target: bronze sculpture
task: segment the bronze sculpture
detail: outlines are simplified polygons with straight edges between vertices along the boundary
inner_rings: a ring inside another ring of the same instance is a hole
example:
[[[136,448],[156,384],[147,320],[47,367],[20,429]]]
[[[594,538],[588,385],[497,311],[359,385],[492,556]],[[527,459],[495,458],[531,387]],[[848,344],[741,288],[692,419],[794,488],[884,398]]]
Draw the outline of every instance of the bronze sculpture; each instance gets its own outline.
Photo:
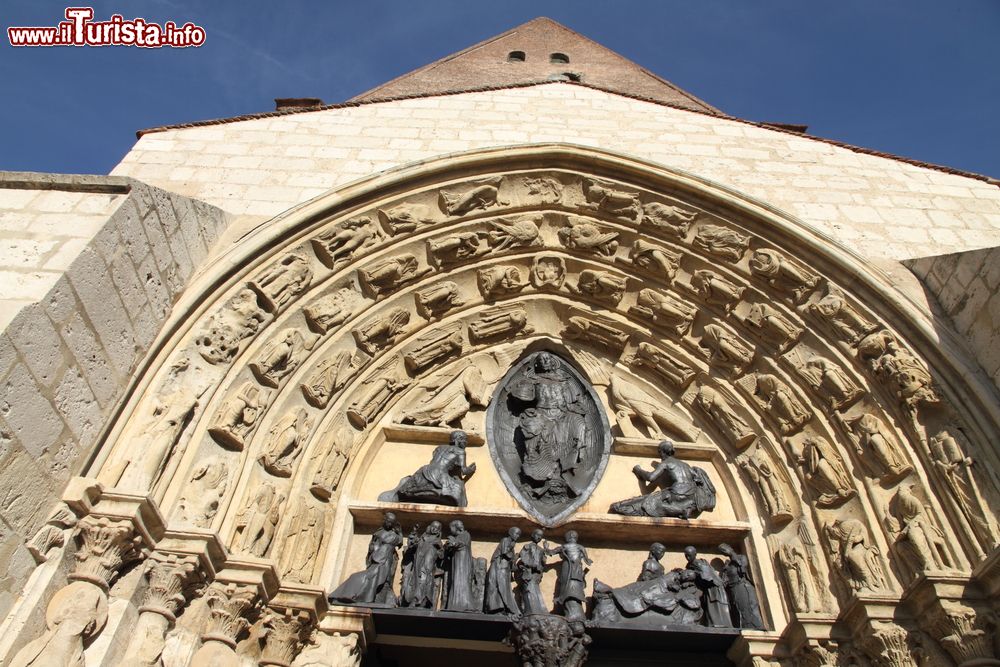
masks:
[[[393,607],[397,605],[397,598],[392,587],[398,556],[397,552],[403,541],[402,531],[394,513],[385,513],[382,527],[372,535],[366,559],[366,568],[353,574],[331,593],[328,599],[332,602],[365,603],[383,605]]]
[[[476,470],[476,464],[466,465],[466,455],[465,450],[468,440],[467,433],[457,430],[451,432],[449,444],[437,447],[432,455],[431,462],[421,467],[412,475],[403,478],[395,489],[380,494],[379,501],[386,502],[401,502],[432,503],[462,507],[467,505],[465,482]]]
[[[714,509],[716,501],[716,490],[704,470],[690,465],[676,458],[673,443],[665,439],[659,446],[660,462],[655,465],[652,471],[647,471],[637,464],[632,471],[653,490],[644,495],[617,502],[611,505],[609,512],[630,516],[673,517],[688,519],[697,517],[701,512]]]

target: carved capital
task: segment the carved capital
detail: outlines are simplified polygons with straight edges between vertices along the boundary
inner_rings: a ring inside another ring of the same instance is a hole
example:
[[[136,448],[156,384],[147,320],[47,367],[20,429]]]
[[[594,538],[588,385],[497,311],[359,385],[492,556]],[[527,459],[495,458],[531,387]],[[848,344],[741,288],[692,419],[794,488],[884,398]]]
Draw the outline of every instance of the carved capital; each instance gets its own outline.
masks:
[[[542,667],[580,667],[586,662],[588,655],[588,647],[591,641],[582,622],[570,622],[565,617],[548,614],[528,614],[515,621],[505,642],[512,646],[520,663]]]
[[[917,667],[911,650],[909,634],[905,629],[889,621],[880,621],[873,620],[868,623],[864,636],[860,638],[859,643],[860,648],[867,656],[874,667]]]
[[[972,608],[955,601],[942,600],[919,616],[918,620],[920,627],[938,642],[958,664],[962,665],[974,660],[987,661],[994,657],[991,631],[995,625]],[[986,662],[977,664],[990,664]]]
[[[264,620],[265,630],[265,643],[259,665],[275,665],[281,667],[290,667],[297,654],[308,636],[312,625],[312,616],[306,610],[290,609],[282,610],[268,609]]]
[[[832,641],[809,641],[802,645],[793,657],[793,665],[796,667],[835,667],[840,663],[839,654],[836,647]]]
[[[209,618],[207,624],[207,631],[202,636],[203,641],[215,640],[234,648],[241,633],[247,630],[250,624],[249,617],[256,612],[259,604],[257,587],[216,581],[209,586],[204,597],[209,610]]]
[[[90,582],[107,591],[123,566],[142,557],[141,547],[141,539],[136,533],[130,520],[116,520],[105,517],[88,516],[80,520],[77,528],[78,550],[75,555],[76,565],[74,572],[68,576],[70,580]]]
[[[291,667],[359,667],[362,659],[362,642],[360,633],[350,632],[325,632],[318,629],[313,632],[306,645],[297,656]]]
[[[165,617],[172,623],[186,604],[196,586],[203,580],[197,557],[189,555],[165,554],[156,552],[147,561],[145,574],[148,580],[148,585],[139,611],[156,613]]]

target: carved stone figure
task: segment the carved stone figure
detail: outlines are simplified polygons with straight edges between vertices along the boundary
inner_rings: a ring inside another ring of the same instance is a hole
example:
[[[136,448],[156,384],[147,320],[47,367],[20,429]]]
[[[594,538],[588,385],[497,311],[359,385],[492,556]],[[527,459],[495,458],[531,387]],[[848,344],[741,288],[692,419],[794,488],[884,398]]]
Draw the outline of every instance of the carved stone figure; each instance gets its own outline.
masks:
[[[279,569],[283,577],[302,583],[309,583],[312,579],[315,562],[321,548],[325,531],[326,515],[323,508],[313,506],[303,500],[285,529],[281,546],[281,558],[279,564]]]
[[[195,344],[202,357],[211,364],[221,364],[230,362],[240,352],[242,345],[259,331],[267,319],[265,312],[258,304],[258,298],[255,292],[247,288],[241,290],[219,310],[211,315],[202,332],[195,340]]]
[[[47,561],[49,557],[49,552],[53,549],[62,547],[67,543],[67,539],[71,534],[73,529],[77,524],[77,518],[74,512],[64,503],[60,502],[50,514],[46,522],[32,537],[25,545],[35,561],[39,565]]]
[[[694,246],[716,256],[732,262],[738,262],[749,248],[749,236],[727,227],[709,224],[699,226],[692,242]]]
[[[643,212],[642,223],[672,236],[683,238],[687,233],[692,223],[698,216],[698,212],[680,207],[657,202],[649,202],[643,206]]]
[[[378,499],[383,502],[409,502],[439,504],[463,507],[467,505],[465,483],[475,472],[477,464],[466,465],[466,449],[468,439],[465,432],[457,430],[451,432],[449,444],[439,446],[434,450],[430,463],[421,467],[412,475],[403,478],[395,489],[382,493]]]
[[[337,265],[352,260],[361,251],[367,249],[383,240],[383,234],[374,220],[366,216],[344,221],[331,229],[316,236],[311,241],[316,256],[329,268],[337,268]]]
[[[461,191],[440,190],[439,195],[439,205],[442,211],[449,216],[458,216],[478,210],[485,210],[498,205],[505,205],[509,203],[499,199],[499,187],[503,177],[496,177],[480,181],[472,187]]]
[[[257,379],[262,385],[273,388],[279,387],[283,380],[299,366],[306,351],[311,350],[314,341],[307,341],[297,329],[288,328],[263,348],[258,358],[250,363],[249,367]]]
[[[878,325],[869,320],[848,302],[843,293],[833,287],[829,287],[827,295],[815,303],[808,306],[809,311],[826,324],[846,342],[853,345],[865,336],[877,329]]]
[[[793,323],[776,309],[765,303],[758,302],[751,305],[744,322],[760,339],[773,345],[780,351],[785,351],[797,342],[804,330]]]
[[[629,310],[630,313],[653,319],[657,324],[671,329],[679,335],[683,335],[689,330],[697,310],[693,307],[666,294],[649,288],[643,288],[638,292],[636,305]]]
[[[312,329],[324,334],[328,333],[343,324],[361,309],[366,301],[353,289],[343,288],[324,295],[303,308],[303,314]]]
[[[280,477],[290,477],[296,462],[302,450],[302,446],[312,428],[313,420],[305,409],[300,409],[290,412],[277,421],[269,432],[261,454],[258,459],[263,468],[270,474]]]
[[[736,285],[715,272],[708,270],[697,270],[692,274],[691,285],[694,290],[707,304],[721,306],[727,313],[741,300],[745,287]]]
[[[266,405],[268,394],[252,383],[248,382],[243,384],[237,394],[226,401],[220,409],[216,418],[208,430],[209,434],[220,444],[228,449],[241,451],[245,444],[245,440],[256,427],[259,414]]]
[[[576,291],[593,297],[599,300],[608,302],[612,306],[617,306],[623,297],[626,289],[626,280],[607,271],[586,269],[579,274]]]
[[[525,177],[521,179],[521,183],[527,190],[528,198],[534,202],[540,204],[553,204],[561,201],[563,190],[563,184],[557,179],[550,176],[541,176],[537,177]]]
[[[923,572],[951,569],[952,563],[947,551],[945,536],[927,513],[926,504],[912,492],[918,487],[915,483],[901,486],[890,505],[893,514],[889,521],[890,531],[896,536],[897,544],[905,544],[916,561],[918,571]]]
[[[607,423],[594,393],[584,382],[577,371],[553,353],[544,351],[530,355],[507,374],[493,399],[488,426],[488,440],[494,460],[498,461],[502,476],[510,491],[529,511],[547,521],[578,506],[593,489],[606,464],[610,441]]]
[[[583,252],[590,252],[607,257],[613,257],[617,250],[619,245],[617,232],[604,231],[597,225],[584,218],[578,218],[571,215],[567,220],[567,226],[558,229],[558,236],[560,241],[566,248]]]
[[[359,644],[359,634],[350,632],[344,633],[335,632],[330,635],[316,628],[303,648],[292,662],[292,667],[360,667],[362,661],[361,648]]]
[[[495,266],[477,270],[477,284],[485,300],[490,301],[505,296],[518,293],[527,286],[528,282],[518,267],[514,266]]]
[[[296,297],[307,289],[311,283],[313,274],[308,261],[299,255],[289,254],[284,257],[264,270],[248,283],[249,287],[257,293],[261,306],[270,313],[276,313],[282,310]]]
[[[686,569],[694,572],[696,585],[701,589],[703,594],[702,599],[706,622],[709,627],[732,627],[731,614],[723,580],[707,561],[698,557],[697,549],[691,545],[684,549],[685,558],[687,562]]]
[[[586,661],[589,653],[587,648],[592,641],[586,633],[586,625],[581,621],[571,621],[563,617],[546,613],[527,615],[516,620],[513,624],[505,642],[513,647],[519,664],[529,667],[582,667]]]
[[[867,362],[875,376],[887,384],[907,409],[915,410],[920,404],[935,404],[940,402],[933,380],[924,363],[901,345],[890,332],[883,330],[865,337],[858,345],[858,355]]]
[[[566,532],[563,545],[547,551],[548,555],[559,555],[561,558],[554,601],[556,610],[570,621],[585,621],[584,606],[587,600],[586,589],[586,572],[593,563],[584,547],[578,543],[578,535],[576,531],[571,530]]]
[[[813,489],[816,498],[815,503],[821,507],[834,507],[842,504],[856,493],[851,482],[851,478],[839,456],[831,445],[823,438],[810,436],[803,440],[801,452],[797,456],[799,465],[803,468],[805,482]]]
[[[540,216],[525,217],[521,216],[509,218],[500,218],[488,221],[491,228],[486,233],[487,242],[491,250],[496,253],[519,248],[524,248],[542,245],[542,241],[539,235],[539,228]]]
[[[527,310],[523,304],[506,304],[489,310],[483,311],[480,317],[469,323],[469,335],[471,340],[475,342],[484,341],[501,337],[510,338],[520,334],[530,335],[535,329],[527,324],[528,318]]]
[[[637,347],[635,351],[626,362],[630,366],[648,369],[677,388],[684,388],[695,378],[695,372],[691,369],[678,363],[650,343],[642,342]]]
[[[460,298],[457,284],[452,281],[444,281],[434,284],[415,293],[415,301],[418,312],[430,321],[437,318],[454,308],[464,305],[465,301]]]
[[[767,281],[771,286],[780,291],[792,294],[797,302],[807,293],[816,287],[820,279],[814,274],[796,266],[781,253],[772,249],[757,249],[753,253],[749,262],[749,267],[752,273]]]
[[[389,229],[393,235],[409,233],[433,223],[431,211],[427,206],[405,202],[388,209],[379,209],[377,213],[379,220],[383,226]]]
[[[303,394],[309,404],[321,409],[325,408],[334,394],[340,390],[361,369],[368,359],[365,355],[358,355],[346,350],[340,350],[331,356],[320,361],[313,372],[301,386]]]
[[[669,283],[674,277],[678,268],[681,254],[638,238],[634,243],[631,249],[629,257],[636,267]]]
[[[191,422],[200,400],[193,390],[181,383],[176,390],[164,396],[153,396],[151,415],[138,435],[142,443],[141,450],[133,454],[125,464],[123,473],[115,486],[121,489],[128,489],[144,492],[151,491],[157,483],[174,451]],[[172,373],[181,372],[189,366],[189,360],[184,358],[171,369]]]
[[[482,235],[478,232],[461,232],[428,241],[427,246],[428,254],[439,267],[448,267],[480,256],[489,252],[490,249]]]
[[[732,408],[724,398],[715,390],[707,386],[700,386],[693,403],[708,415],[724,434],[728,436],[737,447],[746,447],[756,439],[757,435],[750,427]]]
[[[361,396],[351,404],[347,411],[347,415],[352,425],[359,429],[365,428],[385,408],[395,395],[409,386],[413,381],[398,368],[398,359],[394,357],[374,372],[363,382],[360,392]]]
[[[855,449],[860,459],[884,482],[889,483],[903,478],[912,471],[912,466],[906,462],[897,445],[884,433],[881,421],[874,414],[866,413],[849,423],[854,437]]]
[[[997,543],[997,533],[988,513],[984,511],[985,504],[972,472],[973,459],[967,456],[954,436],[946,430],[931,437],[928,442],[933,466],[944,481],[947,489],[970,525],[982,545],[990,548]]]
[[[444,546],[442,539],[442,524],[438,521],[431,521],[422,534],[418,535],[418,526],[414,527],[409,536],[404,558],[401,595],[401,606],[418,608],[435,609],[440,593],[440,585],[443,574]]]
[[[88,582],[79,581],[71,583],[57,592],[47,607],[45,617],[46,631],[42,636],[24,646],[9,663],[11,667],[47,667],[52,666],[85,667],[84,649],[86,644],[102,631],[107,621],[108,611],[107,595],[97,586]]]
[[[611,321],[605,319],[589,318],[579,315],[574,315],[567,318],[566,326],[560,334],[566,339],[601,347],[619,352],[624,349],[628,341],[629,334],[616,328]]]
[[[758,630],[764,630],[765,628],[761,615],[756,589],[752,579],[748,558],[744,555],[737,553],[729,544],[720,544],[719,551],[730,559],[723,565],[721,574],[729,602],[732,619],[734,627]]]
[[[474,561],[471,551],[471,536],[460,520],[452,520],[449,525],[449,535],[446,540],[445,547],[447,586],[447,600],[442,609],[449,611],[466,612],[474,612],[482,610],[482,601],[476,599],[474,580]]]
[[[669,403],[656,400],[644,391],[615,374],[610,387],[610,405],[615,412],[619,427],[624,437],[643,437],[634,424],[639,421],[646,427],[649,438],[661,439],[666,436],[664,430],[687,441],[693,441],[698,437],[699,431],[685,414]]]
[[[531,534],[531,541],[522,547],[515,565],[523,614],[547,614],[548,610],[541,593],[540,584],[546,565],[547,555],[544,548],[540,544],[543,538],[543,531],[539,529],[534,529]]]
[[[741,342],[739,338],[719,325],[713,323],[705,325],[699,346],[708,352],[710,363],[728,369],[734,373],[738,373],[753,361],[754,351]]]
[[[516,556],[516,544],[521,535],[520,528],[512,527],[499,543],[491,558],[487,576],[483,610],[490,614],[499,614],[518,615],[519,611],[512,588],[512,578]]]
[[[812,419],[812,415],[806,407],[794,396],[790,388],[780,379],[776,375],[761,373],[755,373],[748,377],[753,379],[754,388],[753,395],[760,405],[767,410],[767,414],[777,422],[782,433],[786,435],[796,432]]]
[[[738,457],[735,461],[757,487],[764,502],[766,510],[773,521],[780,522],[786,522],[793,518],[792,511],[788,501],[788,492],[785,483],[780,476],[765,453],[758,447]]]
[[[391,512],[386,512],[383,518],[383,525],[372,535],[366,559],[366,568],[353,574],[332,592],[329,597],[330,602],[340,602],[374,604],[395,607],[398,601],[392,587],[398,559],[398,551],[403,543],[402,531],[395,515]]]
[[[396,307],[385,313],[372,318],[351,332],[359,348],[371,356],[384,349],[393,345],[410,331],[409,323],[411,315],[407,309]]]
[[[615,190],[611,184],[591,179],[584,179],[582,183],[582,190],[587,202],[585,207],[606,213],[613,217],[619,218],[632,222],[638,222],[642,214],[642,208],[637,194],[630,192]]]
[[[435,364],[441,363],[445,359],[450,356],[461,353],[464,343],[462,332],[462,323],[455,321],[440,327],[418,338],[410,349],[403,354],[405,366],[412,373],[417,373]]]
[[[786,543],[780,545],[776,553],[779,565],[778,571],[782,573],[786,582],[793,609],[797,612],[807,612],[819,611],[822,607],[821,598],[817,593],[814,585],[813,570],[804,547],[795,543]]]
[[[566,267],[564,259],[557,256],[544,255],[540,256],[536,256],[531,267],[531,280],[533,285],[539,289],[548,289],[557,290],[561,288],[565,281],[566,273]]]
[[[181,522],[204,528],[208,527],[218,510],[219,504],[228,486],[229,467],[223,460],[213,457],[203,462],[193,473],[177,506],[178,516]]]
[[[284,495],[278,492],[270,482],[265,482],[256,488],[253,496],[236,516],[236,538],[234,546],[237,551],[260,557],[264,556],[273,539],[280,516],[281,505],[284,501]]]
[[[862,522],[856,519],[839,519],[825,525],[824,531],[830,546],[830,553],[848,584],[856,591],[867,590],[871,592],[877,592],[885,588],[886,583],[878,549],[874,546],[869,545],[867,530]]]
[[[376,261],[358,272],[359,280],[362,286],[372,297],[377,298],[391,293],[431,272],[430,268],[420,268],[419,262],[414,255],[406,253]]]
[[[483,378],[482,373],[476,365],[469,365],[456,374],[438,378],[435,384],[429,384],[423,387],[425,391],[418,402],[401,412],[401,422],[419,425],[446,427],[461,420],[473,406],[486,407],[489,400],[488,387]]]
[[[805,378],[812,388],[826,400],[834,410],[842,410],[853,404],[863,396],[864,392],[839,365],[822,357],[813,357],[798,368],[801,375]]]
[[[671,517],[687,519],[695,518],[705,511],[714,510],[716,502],[716,489],[704,470],[690,465],[676,458],[673,443],[665,439],[659,445],[660,461],[656,463],[651,471],[646,471],[639,465],[633,466],[633,472],[650,490],[644,495],[611,504],[609,512],[630,516]]]
[[[315,470],[310,489],[314,496],[322,500],[329,500],[338,487],[353,449],[355,434],[347,420],[343,416],[339,416],[334,422],[327,434],[327,440],[322,447],[316,448],[312,458],[313,463],[318,462],[319,466]]]

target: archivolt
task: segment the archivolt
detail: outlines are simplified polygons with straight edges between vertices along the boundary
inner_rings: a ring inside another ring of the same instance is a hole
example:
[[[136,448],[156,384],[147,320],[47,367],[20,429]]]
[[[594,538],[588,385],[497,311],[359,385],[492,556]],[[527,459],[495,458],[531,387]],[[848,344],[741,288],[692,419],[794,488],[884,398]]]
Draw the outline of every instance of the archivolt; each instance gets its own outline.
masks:
[[[901,536],[893,507],[903,486],[932,508],[943,529],[961,538],[938,553],[943,568],[971,569],[996,542],[995,524],[976,480],[948,465],[959,452],[997,468],[992,447],[1000,432],[995,396],[950,341],[939,341],[930,322],[857,257],[780,212],[717,185],[618,156],[570,146],[531,146],[456,156],[393,171],[318,198],[250,233],[195,285],[178,306],[91,469],[110,486],[151,493],[173,525],[217,530],[233,551],[274,558],[285,581],[325,584],[338,570],[347,509],[339,500],[358,498],[360,479],[383,435],[376,426],[394,423],[441,377],[492,364],[499,373],[531,346],[562,346],[596,385],[629,384],[676,408],[702,434],[689,451],[717,447],[727,493],[757,552],[779,554],[784,543],[826,543],[835,553],[836,522],[861,519],[890,576],[882,583],[859,580],[842,557],[830,556],[843,596],[862,589],[894,594],[931,564]],[[273,509],[264,541],[244,538],[247,506]],[[326,526],[324,544],[290,545],[318,525]],[[822,578],[828,565],[818,550],[807,555]],[[790,609],[810,612],[795,595],[787,590]],[[477,399],[461,387],[475,415]],[[500,378],[484,373],[485,387]],[[771,573],[770,557],[759,566]]]

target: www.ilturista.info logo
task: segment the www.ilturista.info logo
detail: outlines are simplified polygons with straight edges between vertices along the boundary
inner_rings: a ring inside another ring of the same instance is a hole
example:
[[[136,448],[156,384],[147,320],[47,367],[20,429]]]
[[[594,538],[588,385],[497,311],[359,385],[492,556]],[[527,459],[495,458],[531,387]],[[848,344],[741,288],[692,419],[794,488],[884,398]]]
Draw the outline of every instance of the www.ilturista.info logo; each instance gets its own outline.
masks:
[[[174,48],[197,47],[205,43],[206,29],[189,22],[179,26],[174,21],[168,21],[161,25],[138,18],[127,20],[121,15],[113,14],[108,21],[93,21],[94,11],[92,7],[69,7],[65,9],[65,21],[61,21],[55,27],[8,27],[7,31],[10,44],[15,47],[80,46],[135,46],[145,48],[170,47]]]

